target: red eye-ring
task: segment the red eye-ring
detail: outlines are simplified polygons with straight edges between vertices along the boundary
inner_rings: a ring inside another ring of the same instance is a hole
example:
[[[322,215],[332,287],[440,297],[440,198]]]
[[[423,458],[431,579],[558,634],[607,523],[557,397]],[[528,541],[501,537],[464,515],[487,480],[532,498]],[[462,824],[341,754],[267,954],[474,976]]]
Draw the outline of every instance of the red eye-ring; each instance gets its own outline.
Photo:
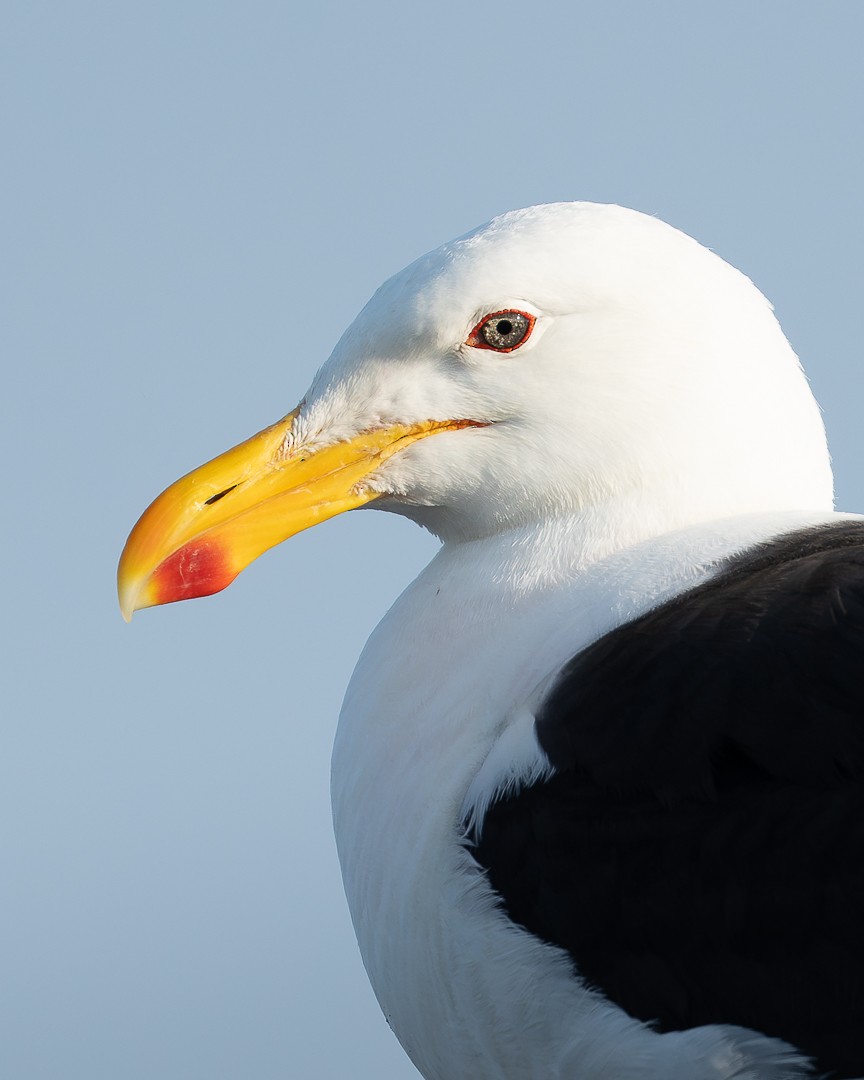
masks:
[[[523,345],[531,335],[537,317],[529,313],[516,310],[503,310],[486,315],[472,330],[466,342],[470,346],[505,353],[511,352]]]

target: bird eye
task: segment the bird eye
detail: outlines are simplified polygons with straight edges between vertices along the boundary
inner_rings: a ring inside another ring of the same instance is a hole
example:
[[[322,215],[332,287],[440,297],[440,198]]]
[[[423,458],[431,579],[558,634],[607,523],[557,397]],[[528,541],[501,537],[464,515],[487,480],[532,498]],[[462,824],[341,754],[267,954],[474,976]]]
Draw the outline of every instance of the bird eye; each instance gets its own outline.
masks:
[[[521,346],[530,336],[536,320],[535,315],[515,310],[505,310],[486,315],[472,330],[465,344],[475,347],[494,350],[500,352],[510,352]]]

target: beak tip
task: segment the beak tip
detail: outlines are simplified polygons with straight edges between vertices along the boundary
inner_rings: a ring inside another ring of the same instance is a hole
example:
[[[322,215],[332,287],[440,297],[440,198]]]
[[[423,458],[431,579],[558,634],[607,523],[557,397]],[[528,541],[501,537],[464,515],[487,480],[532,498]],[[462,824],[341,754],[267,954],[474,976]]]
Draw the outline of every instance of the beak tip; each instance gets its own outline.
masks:
[[[139,590],[133,583],[128,580],[123,572],[122,564],[118,574],[118,600],[121,614],[126,624],[130,623],[134,612],[138,606],[136,602],[138,598]]]

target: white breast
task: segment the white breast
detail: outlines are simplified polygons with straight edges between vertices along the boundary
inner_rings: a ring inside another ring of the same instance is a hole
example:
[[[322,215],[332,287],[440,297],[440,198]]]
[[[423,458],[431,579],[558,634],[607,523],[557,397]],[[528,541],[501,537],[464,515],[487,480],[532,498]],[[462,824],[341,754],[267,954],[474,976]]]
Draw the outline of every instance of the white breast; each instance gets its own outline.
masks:
[[[510,923],[497,909],[494,895],[459,841],[466,800],[488,799],[497,785],[494,749],[502,738],[533,740],[519,755],[528,768],[543,757],[524,718],[564,662],[600,635],[711,575],[718,560],[762,538],[828,519],[828,514],[755,515],[683,530],[598,559],[586,544],[584,522],[564,522],[444,548],[392,608],[367,643],[347,692],[334,747],[332,788],[335,829],[347,896],[367,972],[389,1022],[424,1077],[451,1080],[456,1078],[647,1077],[694,1080],[693,1061],[705,1054],[705,1078],[729,1077],[743,1062],[731,1029],[709,1028],[661,1037],[581,986],[566,955]],[[774,1054],[777,1043],[763,1039],[765,1051]],[[521,715],[523,735],[513,733]],[[766,1071],[733,1075],[773,1076]]]

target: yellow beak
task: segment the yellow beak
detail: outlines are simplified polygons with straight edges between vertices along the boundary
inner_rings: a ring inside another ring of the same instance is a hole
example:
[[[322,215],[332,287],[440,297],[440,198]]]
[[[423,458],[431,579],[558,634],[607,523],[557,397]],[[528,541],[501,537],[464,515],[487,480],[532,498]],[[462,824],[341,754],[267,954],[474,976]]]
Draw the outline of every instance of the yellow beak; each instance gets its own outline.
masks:
[[[363,432],[348,440],[317,449],[293,444],[289,437],[298,409],[286,417],[172,484],[145,511],[127,539],[118,568],[118,589],[121,611],[128,622],[136,609],[212,594],[226,588],[247,565],[277,543],[323,520],[369,502],[379,496],[362,483],[388,458],[411,443],[438,432],[479,425],[477,421],[427,421],[411,426],[399,425]]]

